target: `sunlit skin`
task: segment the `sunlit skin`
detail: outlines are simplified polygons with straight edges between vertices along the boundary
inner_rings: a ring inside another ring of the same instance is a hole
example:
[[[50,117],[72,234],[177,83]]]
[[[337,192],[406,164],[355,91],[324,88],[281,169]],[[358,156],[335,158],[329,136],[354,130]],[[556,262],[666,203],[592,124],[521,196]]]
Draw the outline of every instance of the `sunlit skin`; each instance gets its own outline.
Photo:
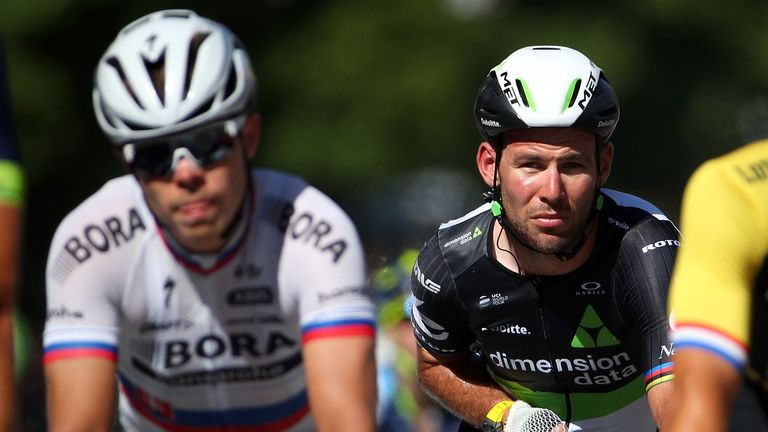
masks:
[[[239,136],[234,139],[234,148],[230,155],[221,162],[206,168],[198,166],[194,161],[183,158],[169,177],[151,177],[139,176],[139,181],[147,203],[157,219],[177,242],[191,252],[200,253],[212,253],[221,249],[228,241],[222,235],[241,208],[247,186],[247,168],[245,159],[250,160],[255,154],[259,142],[260,122],[258,117],[250,116]]]
[[[515,236],[506,236],[504,243],[513,250],[518,261],[514,264],[532,273],[549,274],[572,270],[585,261],[593,245],[595,233],[590,224],[595,223],[590,218],[596,188],[608,179],[614,148],[609,144],[604,145],[600,157],[601,168],[598,172],[598,161],[595,154],[595,135],[585,130],[570,128],[533,128],[512,131],[505,133],[497,181],[500,186],[501,200]],[[496,152],[489,143],[485,142],[479,146],[477,158],[478,168],[489,187],[493,184],[493,172]],[[571,253],[586,232],[587,239],[577,255],[569,262],[564,263],[552,253]],[[519,242],[524,241],[528,248]]]

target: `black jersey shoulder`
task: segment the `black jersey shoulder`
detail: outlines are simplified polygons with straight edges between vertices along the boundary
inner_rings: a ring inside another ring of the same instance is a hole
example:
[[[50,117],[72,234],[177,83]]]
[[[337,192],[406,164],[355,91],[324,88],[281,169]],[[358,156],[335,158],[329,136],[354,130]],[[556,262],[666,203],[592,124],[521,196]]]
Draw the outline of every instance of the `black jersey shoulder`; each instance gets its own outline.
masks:
[[[662,211],[648,201],[633,195],[604,188],[602,192],[603,202],[601,213],[601,226],[606,232],[602,233],[601,238],[612,237],[624,248],[638,248],[644,253],[659,247],[679,246],[679,232],[674,224],[666,217]]]
[[[461,218],[444,223],[439,228],[435,239],[438,243],[441,253],[451,268],[454,275],[458,275],[479,258],[488,254],[488,237],[491,233],[493,217],[490,212],[490,206],[486,204],[472,211]]]

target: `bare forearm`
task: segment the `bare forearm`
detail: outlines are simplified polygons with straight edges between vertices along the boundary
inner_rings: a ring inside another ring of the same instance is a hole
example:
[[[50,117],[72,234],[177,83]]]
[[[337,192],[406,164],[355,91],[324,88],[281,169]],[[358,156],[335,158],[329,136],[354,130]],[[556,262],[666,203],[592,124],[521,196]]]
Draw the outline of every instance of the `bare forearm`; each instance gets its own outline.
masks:
[[[669,431],[725,431],[727,426],[732,406],[741,383],[741,376],[737,369],[719,357],[711,353],[701,350],[688,350],[677,352],[675,362],[674,405],[669,412],[670,419],[667,423],[670,427],[662,430]]]
[[[309,401],[318,431],[374,431],[376,426],[376,402],[377,398],[376,375],[376,367],[374,351],[374,339],[366,337],[349,337],[317,340],[304,346],[304,358],[309,396]],[[339,357],[338,353],[346,353]]]
[[[54,361],[45,365],[48,420],[50,432],[107,432],[111,430],[114,416],[116,398],[115,363],[99,358],[78,358]]]
[[[660,430],[664,431],[668,430],[670,414],[673,408],[673,381],[666,381],[668,382],[661,383],[650,389],[650,390],[647,394],[648,403],[655,421]]]
[[[14,372],[12,316],[11,308],[9,307],[0,312],[0,346],[4,347],[0,355],[0,431],[8,431],[13,430],[15,407],[15,387]]]
[[[479,428],[490,408],[500,401],[512,399],[504,392],[484,373],[480,373],[472,370],[464,364],[453,363],[448,367],[444,365],[421,362],[419,368],[419,380],[424,391],[455,415]]]
[[[675,410],[670,422],[665,422],[670,426],[661,430],[673,432],[681,432],[694,430],[704,432],[721,432],[726,430],[730,409],[730,401],[724,399],[722,394],[708,393],[701,392],[696,394],[680,395],[679,407]]]

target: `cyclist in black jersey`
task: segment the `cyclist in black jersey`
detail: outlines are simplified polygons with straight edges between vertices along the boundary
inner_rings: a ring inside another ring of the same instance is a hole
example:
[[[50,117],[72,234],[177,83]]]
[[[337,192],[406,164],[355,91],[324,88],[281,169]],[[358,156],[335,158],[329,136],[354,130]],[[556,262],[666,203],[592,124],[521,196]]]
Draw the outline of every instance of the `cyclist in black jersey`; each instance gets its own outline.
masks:
[[[490,71],[475,100],[475,117],[482,136],[476,160],[482,178],[490,188],[486,204],[460,218],[441,225],[419,254],[412,277],[412,325],[419,344],[419,376],[424,389],[469,425],[487,430],[560,430],[651,431],[664,424],[671,387],[671,347],[665,303],[670,273],[678,244],[678,229],[653,205],[635,196],[602,188],[610,172],[614,146],[608,141],[619,119],[619,103],[604,73],[580,52],[565,47],[537,46],[520,49]],[[533,428],[534,419],[549,418],[546,428]]]

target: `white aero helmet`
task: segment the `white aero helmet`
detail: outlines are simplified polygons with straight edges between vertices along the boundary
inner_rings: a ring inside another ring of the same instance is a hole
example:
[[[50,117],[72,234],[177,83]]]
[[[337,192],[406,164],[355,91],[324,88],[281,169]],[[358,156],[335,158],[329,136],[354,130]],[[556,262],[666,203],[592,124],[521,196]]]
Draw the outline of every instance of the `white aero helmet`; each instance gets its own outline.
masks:
[[[93,96],[94,109],[100,127],[115,145],[155,139],[180,133],[239,115],[255,106],[256,80],[247,54],[235,35],[224,25],[202,17],[190,10],[163,10],[146,15],[123,28],[101,58],[96,69]]]
[[[476,123],[484,139],[494,143],[500,142],[498,136],[507,130],[541,127],[577,127],[593,132],[600,144],[607,142],[618,122],[620,109],[616,95],[601,69],[579,51],[561,46],[532,46],[517,50],[489,72],[476,97],[474,111]]]

